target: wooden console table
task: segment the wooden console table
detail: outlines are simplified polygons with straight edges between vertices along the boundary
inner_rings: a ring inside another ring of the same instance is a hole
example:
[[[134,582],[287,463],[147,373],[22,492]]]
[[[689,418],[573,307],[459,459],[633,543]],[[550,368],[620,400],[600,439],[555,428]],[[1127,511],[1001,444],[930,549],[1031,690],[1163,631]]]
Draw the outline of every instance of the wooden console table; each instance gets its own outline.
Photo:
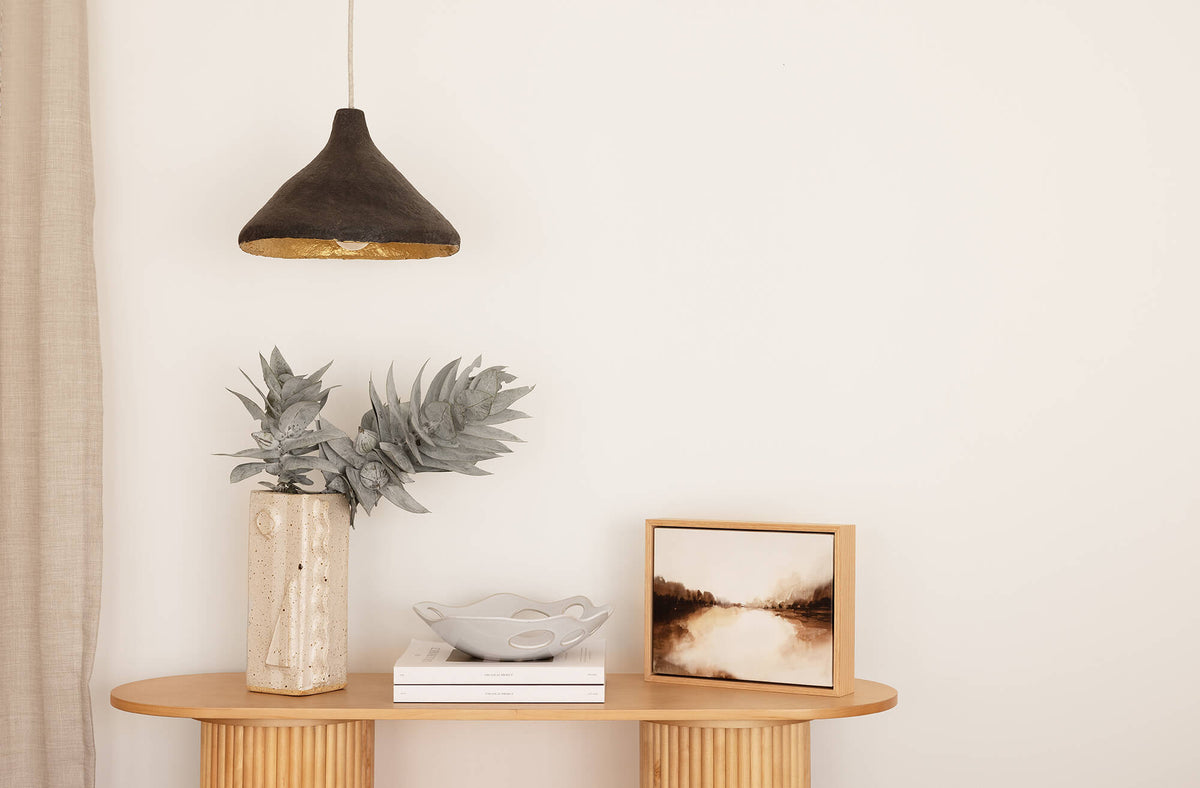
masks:
[[[393,704],[391,674],[352,674],[344,690],[302,697],[253,693],[246,690],[244,673],[223,673],[156,678],[122,685],[111,691],[112,706],[139,714],[198,719],[201,723],[201,788],[371,788],[374,781],[374,720],[585,721],[640,721],[641,788],[809,788],[809,721],[885,712],[897,704],[897,692],[888,685],[857,679],[854,693],[840,698],[645,682],[639,674],[609,674],[604,704]]]

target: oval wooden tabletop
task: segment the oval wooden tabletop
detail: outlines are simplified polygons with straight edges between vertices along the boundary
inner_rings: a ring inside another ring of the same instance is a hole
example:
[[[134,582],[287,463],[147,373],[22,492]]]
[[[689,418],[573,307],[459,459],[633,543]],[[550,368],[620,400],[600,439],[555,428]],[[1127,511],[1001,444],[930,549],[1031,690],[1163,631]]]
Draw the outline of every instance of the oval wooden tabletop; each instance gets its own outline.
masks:
[[[392,674],[351,674],[346,689],[302,697],[256,693],[246,690],[244,673],[222,673],[164,677],[133,682],[113,689],[110,703],[118,709],[147,715],[215,720],[652,720],[664,721],[707,720],[719,721],[812,720],[866,715],[887,710],[897,705],[897,690],[879,683],[857,678],[854,693],[838,698],[701,686],[689,686],[646,682],[640,674],[608,674],[605,704],[426,704],[392,703]]]

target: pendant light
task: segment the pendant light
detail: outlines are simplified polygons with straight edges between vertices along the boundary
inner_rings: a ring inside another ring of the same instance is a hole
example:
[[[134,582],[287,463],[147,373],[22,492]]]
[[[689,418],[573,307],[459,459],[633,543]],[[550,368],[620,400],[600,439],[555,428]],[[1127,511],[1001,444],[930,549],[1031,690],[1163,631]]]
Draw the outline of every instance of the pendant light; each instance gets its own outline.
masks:
[[[390,163],[372,142],[362,110],[354,108],[353,83],[353,30],[354,0],[348,0],[348,108],[337,109],[328,143],[312,162],[289,179],[242,229],[238,239],[240,249],[251,254],[280,258],[333,258],[414,259],[450,256],[459,250],[460,236],[447,219]]]

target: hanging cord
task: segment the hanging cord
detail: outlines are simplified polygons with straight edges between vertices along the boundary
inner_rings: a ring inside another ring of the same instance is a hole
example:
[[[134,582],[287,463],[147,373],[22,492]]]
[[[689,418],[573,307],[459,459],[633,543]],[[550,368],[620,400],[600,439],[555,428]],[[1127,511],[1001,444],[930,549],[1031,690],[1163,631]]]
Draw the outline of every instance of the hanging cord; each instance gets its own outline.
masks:
[[[347,27],[348,31],[347,58],[348,82],[348,108],[354,108],[354,64],[353,55],[354,33],[354,0],[348,0],[348,20]]]

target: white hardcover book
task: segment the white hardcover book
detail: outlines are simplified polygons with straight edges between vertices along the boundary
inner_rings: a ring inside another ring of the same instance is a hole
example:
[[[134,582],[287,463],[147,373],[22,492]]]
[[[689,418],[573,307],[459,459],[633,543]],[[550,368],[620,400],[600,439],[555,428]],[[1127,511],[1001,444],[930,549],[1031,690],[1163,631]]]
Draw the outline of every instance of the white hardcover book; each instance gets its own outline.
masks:
[[[438,684],[432,685],[396,684],[394,688],[394,702],[401,703],[604,703],[605,686],[584,684],[554,685],[545,684],[461,685]]]
[[[531,685],[603,685],[605,678],[605,641],[601,639],[589,640],[553,658],[524,662],[482,660],[466,654],[443,642],[414,639],[394,665],[394,685],[503,685],[508,684]]]

